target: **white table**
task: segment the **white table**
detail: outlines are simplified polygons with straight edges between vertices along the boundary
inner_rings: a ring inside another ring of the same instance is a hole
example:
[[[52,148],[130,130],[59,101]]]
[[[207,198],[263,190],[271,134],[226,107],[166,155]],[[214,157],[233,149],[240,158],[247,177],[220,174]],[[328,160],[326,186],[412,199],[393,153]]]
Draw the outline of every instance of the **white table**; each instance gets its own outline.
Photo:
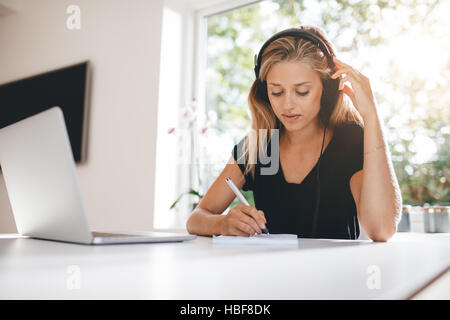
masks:
[[[388,243],[377,243],[370,241],[299,239],[298,247],[284,247],[214,246],[210,237],[199,237],[192,241],[177,243],[91,246],[25,238],[15,235],[0,235],[0,299],[207,299],[385,299],[405,299],[410,297],[450,267],[450,234],[432,235],[397,234]]]

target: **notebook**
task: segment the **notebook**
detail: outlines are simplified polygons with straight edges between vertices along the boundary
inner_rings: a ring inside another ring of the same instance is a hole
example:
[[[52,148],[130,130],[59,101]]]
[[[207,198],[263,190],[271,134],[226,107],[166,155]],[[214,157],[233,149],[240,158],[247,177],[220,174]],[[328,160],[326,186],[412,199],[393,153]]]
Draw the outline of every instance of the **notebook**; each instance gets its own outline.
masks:
[[[260,235],[249,236],[251,237],[241,236],[222,236],[224,235],[217,236],[213,236],[213,244],[228,245],[265,245],[288,246],[298,246],[298,240],[297,235],[293,234],[258,234]]]

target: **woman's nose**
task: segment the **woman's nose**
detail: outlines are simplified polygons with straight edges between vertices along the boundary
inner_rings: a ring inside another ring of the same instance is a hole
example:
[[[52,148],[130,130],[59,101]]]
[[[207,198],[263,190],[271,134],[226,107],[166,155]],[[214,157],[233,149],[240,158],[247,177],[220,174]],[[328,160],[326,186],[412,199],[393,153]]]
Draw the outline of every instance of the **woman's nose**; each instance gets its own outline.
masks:
[[[290,94],[288,94],[286,95],[285,104],[285,109],[287,109],[289,111],[295,108],[295,104],[294,95]]]

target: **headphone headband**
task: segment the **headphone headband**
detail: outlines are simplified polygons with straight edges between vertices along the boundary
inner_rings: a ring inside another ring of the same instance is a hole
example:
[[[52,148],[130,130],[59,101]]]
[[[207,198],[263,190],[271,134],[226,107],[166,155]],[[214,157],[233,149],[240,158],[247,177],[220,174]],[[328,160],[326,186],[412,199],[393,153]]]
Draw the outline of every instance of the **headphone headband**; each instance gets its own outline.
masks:
[[[254,56],[255,64],[254,70],[256,79],[259,79],[259,74],[261,63],[262,58],[264,50],[269,46],[269,44],[278,39],[283,37],[292,36],[304,38],[314,43],[318,47],[319,47],[326,57],[328,61],[328,65],[331,67],[333,72],[336,70],[333,60],[333,54],[329,50],[325,43],[321,39],[315,35],[307,31],[296,28],[291,28],[279,32],[275,34],[271,37],[265,42],[260,50],[259,54]]]

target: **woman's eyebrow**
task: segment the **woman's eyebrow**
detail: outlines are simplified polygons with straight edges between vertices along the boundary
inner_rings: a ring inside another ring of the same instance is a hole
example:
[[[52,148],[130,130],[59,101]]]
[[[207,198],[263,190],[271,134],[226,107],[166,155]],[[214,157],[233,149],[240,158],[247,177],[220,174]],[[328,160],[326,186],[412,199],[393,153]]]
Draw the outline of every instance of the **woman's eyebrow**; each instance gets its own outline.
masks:
[[[299,83],[293,85],[295,86],[299,86],[304,84],[313,83],[310,81],[304,81],[306,82],[303,82]],[[267,83],[270,85],[277,86],[281,86],[280,84],[274,83]]]

